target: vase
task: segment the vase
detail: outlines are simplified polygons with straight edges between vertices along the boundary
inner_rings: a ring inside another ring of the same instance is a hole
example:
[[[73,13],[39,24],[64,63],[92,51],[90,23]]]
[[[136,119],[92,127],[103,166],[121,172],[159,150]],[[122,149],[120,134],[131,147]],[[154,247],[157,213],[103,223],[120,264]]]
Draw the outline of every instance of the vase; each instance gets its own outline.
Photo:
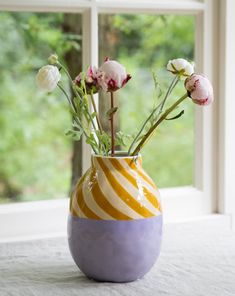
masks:
[[[128,282],[136,280],[144,276],[151,268],[159,256],[162,236],[162,215],[159,192],[155,184],[142,168],[142,161],[141,156],[135,157],[122,156],[108,157],[92,155],[90,168],[77,183],[71,196],[70,205],[70,211],[68,221],[68,241],[71,254],[75,262],[81,271],[89,278],[99,281],[122,282]]]

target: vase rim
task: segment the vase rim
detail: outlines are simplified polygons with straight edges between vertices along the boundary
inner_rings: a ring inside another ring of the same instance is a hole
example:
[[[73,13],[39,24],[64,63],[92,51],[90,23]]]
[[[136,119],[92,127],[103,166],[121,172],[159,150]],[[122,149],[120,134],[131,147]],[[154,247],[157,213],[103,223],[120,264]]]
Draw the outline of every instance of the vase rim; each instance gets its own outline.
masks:
[[[95,158],[99,158],[112,159],[116,158],[127,159],[136,159],[134,158],[138,159],[141,158],[141,154],[136,154],[138,155],[132,156],[126,155],[127,152],[125,151],[115,151],[115,155],[114,156],[108,155],[108,156],[97,154],[92,153],[92,157]]]

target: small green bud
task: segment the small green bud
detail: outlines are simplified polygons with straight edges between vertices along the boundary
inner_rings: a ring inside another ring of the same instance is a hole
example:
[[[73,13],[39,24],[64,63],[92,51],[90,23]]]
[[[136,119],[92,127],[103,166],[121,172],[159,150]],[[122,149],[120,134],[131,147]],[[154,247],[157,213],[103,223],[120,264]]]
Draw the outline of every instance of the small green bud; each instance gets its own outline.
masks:
[[[57,63],[58,62],[58,58],[57,54],[51,54],[49,58],[48,59],[49,63],[53,65]]]

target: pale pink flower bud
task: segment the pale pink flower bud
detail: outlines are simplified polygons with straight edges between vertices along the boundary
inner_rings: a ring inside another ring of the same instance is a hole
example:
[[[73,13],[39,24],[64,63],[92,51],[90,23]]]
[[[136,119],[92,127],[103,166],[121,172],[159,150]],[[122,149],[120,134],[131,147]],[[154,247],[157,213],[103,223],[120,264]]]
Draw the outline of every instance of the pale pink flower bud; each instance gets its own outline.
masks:
[[[81,87],[81,82],[84,77],[84,79],[85,84],[87,93],[91,93],[92,92],[93,94],[97,92],[99,90],[100,86],[98,83],[98,70],[96,67],[92,66],[90,66],[87,71],[86,73],[82,72],[75,78],[74,82],[77,86]]]
[[[126,71],[125,67],[116,61],[107,59],[99,69],[97,73],[98,81],[99,85],[101,86],[104,91],[109,92],[115,91],[119,89],[125,85],[131,77],[130,75],[126,73]]]
[[[187,60],[180,58],[176,59],[174,59],[169,61],[167,65],[167,70],[173,73],[174,74],[182,75],[185,76],[189,76],[193,74],[194,72],[194,64],[187,61]]]
[[[209,80],[205,76],[198,74],[193,74],[185,80],[185,87],[188,92],[190,97],[191,97],[193,102],[200,105],[209,105],[213,100],[213,88]]]
[[[53,91],[56,87],[61,78],[61,75],[57,67],[52,65],[46,65],[39,69],[39,70],[36,76],[36,82],[38,86],[44,90],[49,92]]]

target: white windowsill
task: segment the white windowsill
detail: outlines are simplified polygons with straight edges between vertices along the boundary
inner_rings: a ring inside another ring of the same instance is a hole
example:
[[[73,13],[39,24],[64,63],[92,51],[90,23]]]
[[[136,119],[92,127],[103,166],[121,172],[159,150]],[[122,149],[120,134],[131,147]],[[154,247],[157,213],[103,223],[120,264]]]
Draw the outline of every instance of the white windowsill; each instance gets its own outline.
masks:
[[[68,210],[69,212],[69,198],[62,199],[38,201],[15,203],[0,205],[0,240],[4,240],[18,237],[45,236],[57,233],[66,233]],[[205,214],[201,210],[197,211],[197,207],[192,205],[199,200],[197,189],[190,187],[183,187],[179,188],[163,189],[160,191],[162,198],[162,204],[164,212],[164,220],[167,222],[174,222],[184,220],[190,217],[199,216]],[[179,204],[184,205],[184,208]]]
[[[67,236],[67,232],[64,228],[64,231],[58,232],[54,232],[35,235],[31,234],[31,235],[20,236],[20,235],[4,237],[5,238],[0,238],[0,243],[7,243],[23,241],[28,241],[54,238],[65,237]],[[228,215],[214,214],[210,214],[212,215],[207,215],[195,217],[190,219],[190,218],[185,220],[172,222],[165,222],[164,225],[174,224],[195,222],[212,220],[219,221],[222,217],[225,224],[228,229],[232,228],[231,227],[231,217]]]
[[[67,220],[69,205],[69,198],[64,199],[41,201],[17,203],[4,205],[0,205],[0,242],[6,242],[21,241],[65,236],[67,231]],[[205,215],[196,215],[186,216],[184,215],[180,216],[176,219],[168,213],[164,217],[164,224],[173,223],[179,223],[191,221],[195,221],[205,219],[216,219],[222,216],[217,214]],[[172,202],[172,198],[176,198],[176,203],[172,204],[177,204],[177,195],[181,196],[182,199],[182,193],[188,193],[192,194],[196,189],[185,188],[181,190],[179,188],[177,194],[177,190],[165,189],[162,190],[163,204],[170,198],[170,205]],[[228,225],[231,224],[230,216],[228,216]],[[171,198],[170,191],[174,192],[174,197]],[[175,208],[175,212],[180,209]],[[168,196],[165,194],[168,193]]]
[[[52,236],[57,236],[66,233],[67,218],[68,214],[69,204],[69,200],[67,197],[66,199],[50,200],[42,201],[26,202],[9,204],[0,206],[0,241],[8,241],[24,239],[31,238],[36,238]]]

